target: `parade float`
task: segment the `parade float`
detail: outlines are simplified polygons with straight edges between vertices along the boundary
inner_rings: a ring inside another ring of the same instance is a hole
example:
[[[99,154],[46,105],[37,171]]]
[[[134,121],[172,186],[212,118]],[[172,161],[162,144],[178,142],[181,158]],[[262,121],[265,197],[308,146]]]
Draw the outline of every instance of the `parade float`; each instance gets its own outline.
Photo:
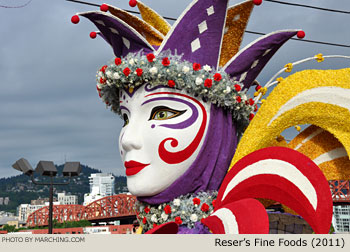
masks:
[[[108,4],[101,5],[100,10],[80,13],[71,18],[72,23],[79,23],[79,16],[89,19],[100,31],[89,34],[93,38],[100,36],[112,47],[115,57],[109,64],[102,66],[97,74],[97,90],[102,102],[125,121],[119,137],[119,151],[125,167],[129,191],[138,198],[137,210],[140,226],[139,233],[199,233],[234,234],[269,233],[269,216],[265,208],[277,201],[281,203],[288,215],[304,219],[315,233],[329,233],[332,217],[332,198],[327,179],[349,179],[350,123],[350,69],[330,70],[306,70],[295,73],[286,78],[279,77],[282,72],[291,72],[294,66],[310,60],[321,62],[328,57],[321,54],[298,62],[287,64],[262,87],[255,79],[280,47],[292,37],[304,38],[305,34],[302,30],[287,30],[277,31],[263,36],[241,49],[242,38],[253,7],[262,3],[257,0],[249,0],[231,7],[228,0],[194,0],[172,26],[156,12],[142,2],[132,0],[129,5],[140,8],[141,18]],[[303,124],[312,125],[287,144],[280,135],[287,128]],[[253,89],[255,93],[251,98],[247,92]],[[268,97],[264,97],[270,89]]]

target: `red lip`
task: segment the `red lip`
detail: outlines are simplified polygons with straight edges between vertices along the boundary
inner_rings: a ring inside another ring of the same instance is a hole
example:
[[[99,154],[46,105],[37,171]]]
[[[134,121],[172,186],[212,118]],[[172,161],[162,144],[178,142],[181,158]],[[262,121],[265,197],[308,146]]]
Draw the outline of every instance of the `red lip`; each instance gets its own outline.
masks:
[[[134,175],[138,173],[144,168],[150,164],[145,164],[141,163],[131,160],[132,161],[128,161],[124,162],[124,165],[126,169],[126,176],[130,176]]]

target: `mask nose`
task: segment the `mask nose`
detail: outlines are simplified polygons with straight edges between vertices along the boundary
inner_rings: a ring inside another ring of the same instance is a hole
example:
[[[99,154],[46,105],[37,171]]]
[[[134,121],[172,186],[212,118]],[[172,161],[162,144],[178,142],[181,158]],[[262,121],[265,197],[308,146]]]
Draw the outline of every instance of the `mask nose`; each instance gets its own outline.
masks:
[[[122,148],[125,151],[130,151],[134,149],[136,149],[137,150],[142,148],[142,138],[139,125],[137,123],[133,122],[129,122],[121,136],[121,140],[120,140]]]

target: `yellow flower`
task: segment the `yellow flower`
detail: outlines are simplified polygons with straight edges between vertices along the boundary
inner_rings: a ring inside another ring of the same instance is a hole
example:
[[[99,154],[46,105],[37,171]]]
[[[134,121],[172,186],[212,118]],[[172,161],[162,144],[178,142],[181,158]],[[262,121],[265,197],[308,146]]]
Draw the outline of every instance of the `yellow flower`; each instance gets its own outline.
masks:
[[[259,92],[255,92],[254,95],[254,97],[257,97],[259,94]],[[259,91],[260,91],[260,90],[259,89]]]
[[[291,72],[293,68],[293,64],[291,63],[289,63],[285,65],[285,69],[286,67],[285,72]]]
[[[263,94],[261,95],[265,95],[267,91],[267,88],[265,87],[263,89],[262,87],[259,91]]]
[[[320,53],[314,56],[317,62],[319,62],[319,63],[324,61],[324,58],[322,53]]]
[[[298,124],[297,126],[296,124],[295,129],[300,132],[301,128]]]
[[[283,77],[280,77],[276,79],[279,84],[281,82],[285,79]]]
[[[264,99],[263,99],[261,100],[261,104],[263,104],[267,101]]]

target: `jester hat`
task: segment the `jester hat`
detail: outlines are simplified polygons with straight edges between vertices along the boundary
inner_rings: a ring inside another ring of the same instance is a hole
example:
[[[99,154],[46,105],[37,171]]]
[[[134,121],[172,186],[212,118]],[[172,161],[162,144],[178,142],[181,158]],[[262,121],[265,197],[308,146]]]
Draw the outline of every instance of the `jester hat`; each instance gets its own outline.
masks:
[[[116,7],[105,4],[101,5],[100,11],[84,12],[72,17],[73,24],[79,22],[79,15],[87,18],[95,24],[99,31],[89,34],[93,38],[98,34],[111,46],[116,57],[114,62],[101,68],[97,77],[97,90],[103,101],[115,112],[120,114],[119,101],[120,90],[125,89],[133,92],[135,88],[149,82],[153,86],[164,84],[177,89],[185,90],[196,97],[201,97],[219,107],[226,108],[232,113],[233,121],[244,129],[249,123],[257,109],[256,102],[246,95],[247,90],[253,85],[256,77],[274,54],[289,39],[298,34],[299,30],[287,30],[274,32],[264,36],[251,43],[243,49],[239,49],[248,20],[254,6],[254,0],[249,0],[230,7],[228,0],[194,0],[184,11],[172,27],[158,14],[140,1],[135,1],[141,13],[142,19]]]

